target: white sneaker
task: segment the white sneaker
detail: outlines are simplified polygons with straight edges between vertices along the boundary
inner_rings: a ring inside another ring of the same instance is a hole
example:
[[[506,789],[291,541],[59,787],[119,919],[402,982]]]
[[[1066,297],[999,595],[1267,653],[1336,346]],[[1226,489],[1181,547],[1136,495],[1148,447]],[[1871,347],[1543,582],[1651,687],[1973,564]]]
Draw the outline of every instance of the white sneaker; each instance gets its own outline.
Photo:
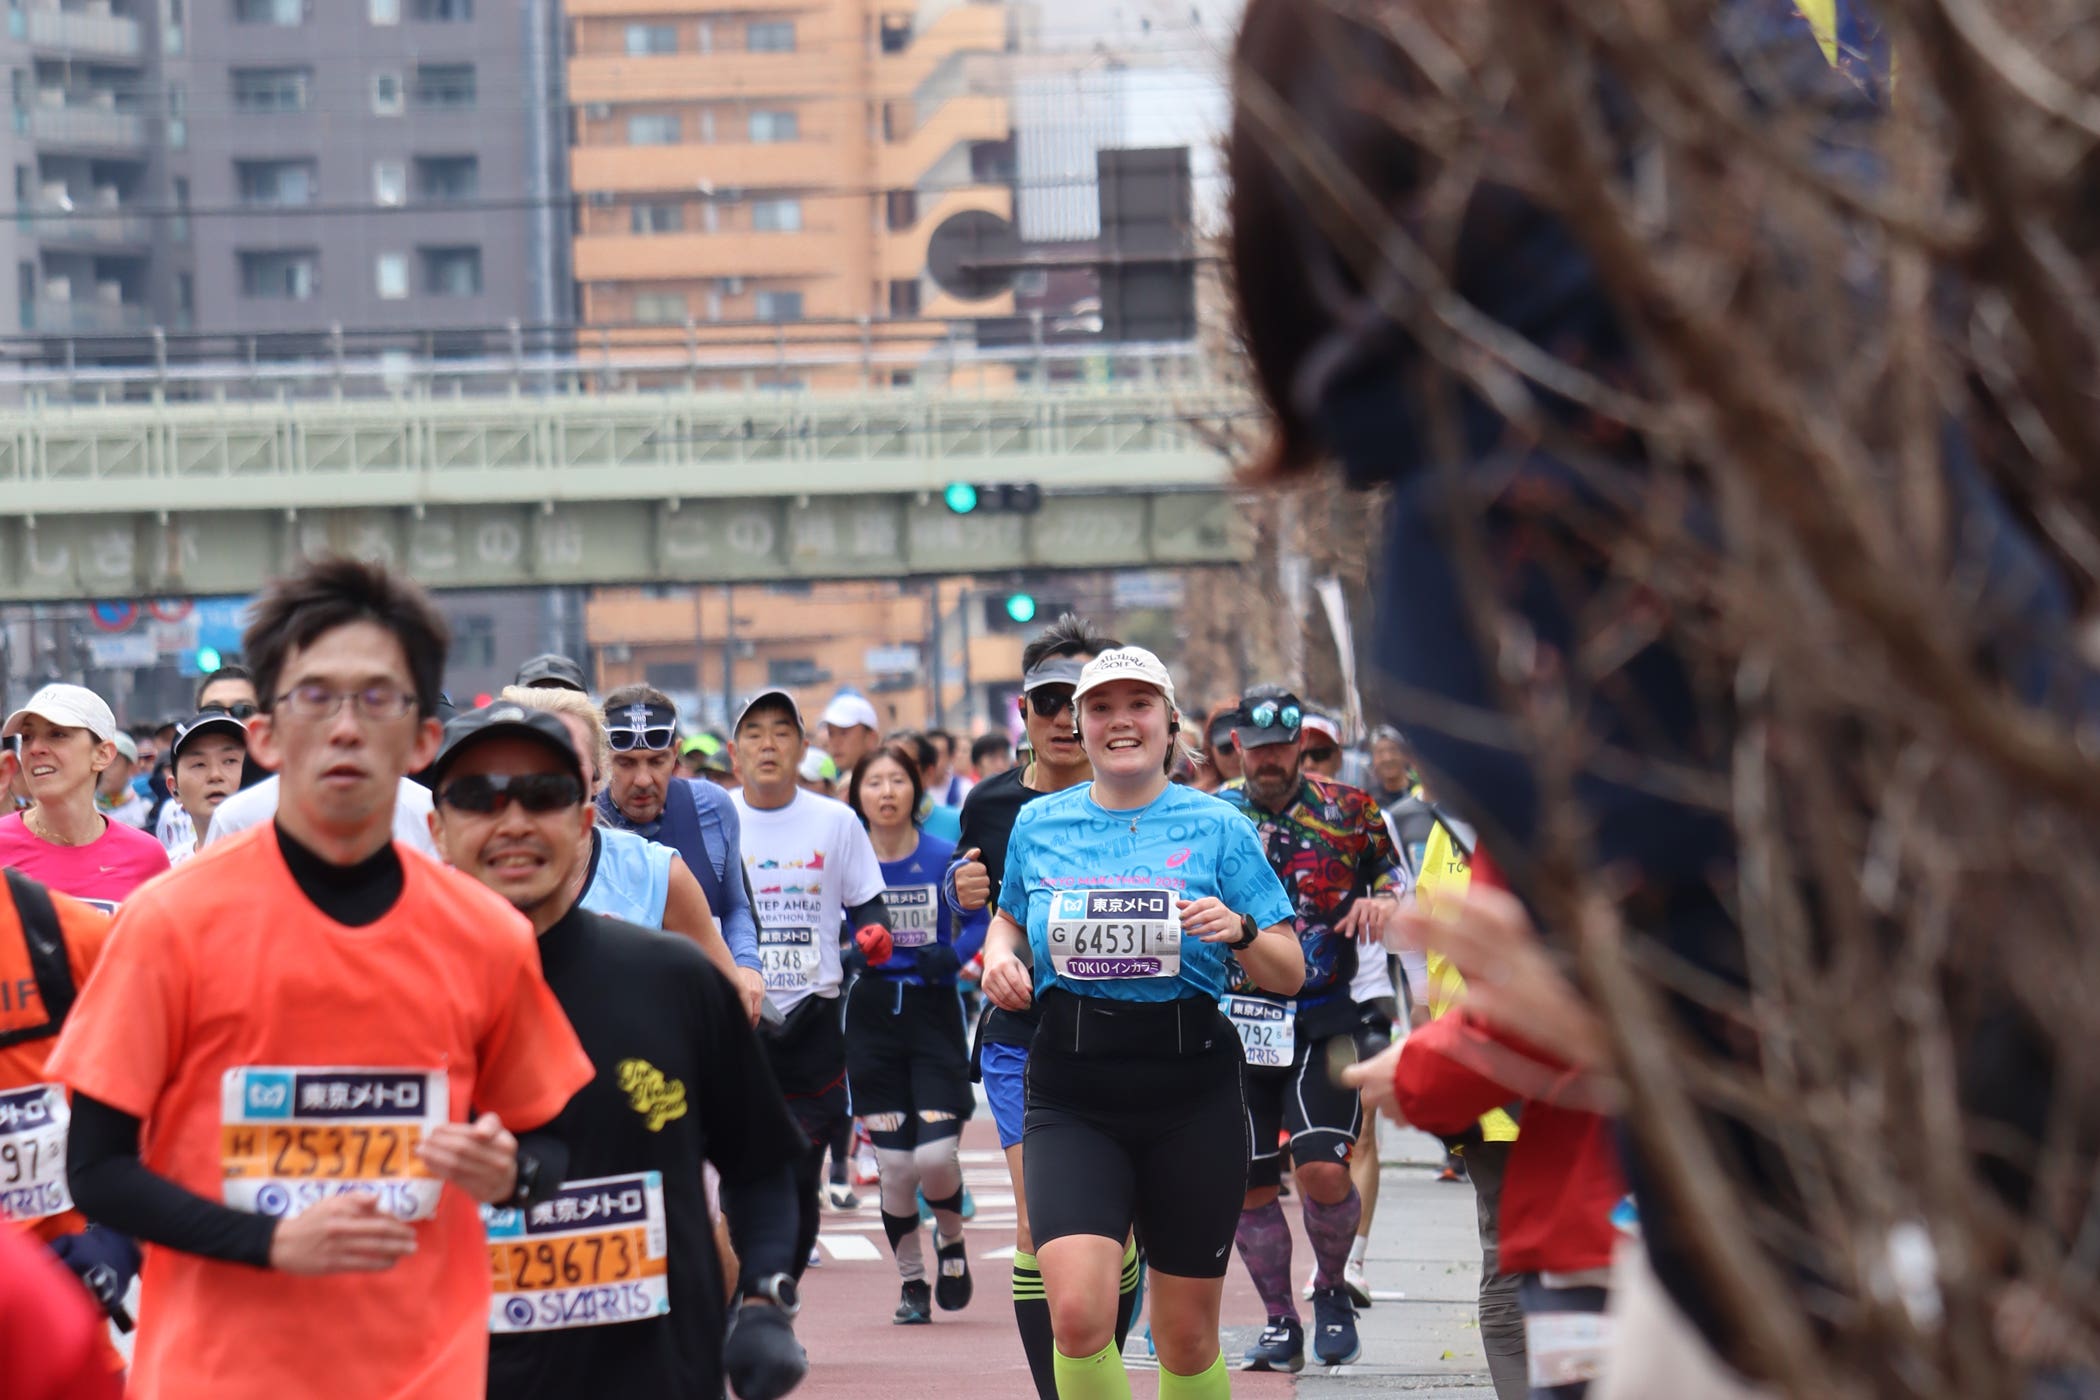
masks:
[[[1372,1302],[1363,1262],[1352,1258],[1345,1265],[1343,1276],[1343,1288],[1357,1308],[1369,1308]]]

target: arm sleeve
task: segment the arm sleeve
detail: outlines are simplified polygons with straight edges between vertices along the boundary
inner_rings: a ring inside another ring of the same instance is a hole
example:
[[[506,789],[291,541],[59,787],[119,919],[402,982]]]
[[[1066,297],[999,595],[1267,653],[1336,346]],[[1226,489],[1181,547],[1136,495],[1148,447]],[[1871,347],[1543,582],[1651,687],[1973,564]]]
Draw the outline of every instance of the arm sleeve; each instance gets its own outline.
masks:
[[[507,981],[496,993],[489,1023],[477,1046],[479,1072],[473,1094],[475,1105],[496,1115],[516,1135],[551,1123],[573,1095],[595,1077],[592,1066],[540,970],[536,947],[523,943]]]
[[[870,924],[878,924],[887,929],[891,927],[890,918],[882,894],[878,892],[874,897],[853,905],[846,913],[849,932],[855,932]]]
[[[734,1185],[724,1180],[721,1191],[722,1208],[740,1264],[739,1292],[751,1281],[779,1273],[794,1274],[798,1208],[792,1167],[783,1164],[760,1176]]]
[[[724,907],[716,912],[722,935],[735,963],[740,967],[756,970],[760,968],[757,927],[749,878],[742,859],[740,822],[733,804],[725,803],[720,817],[723,836],[723,867],[720,882]]]
[[[953,945],[956,955],[960,962],[967,964],[981,952],[989,927],[990,910],[980,910],[966,915],[950,907],[950,916],[957,921]]]
[[[140,1119],[78,1091],[72,1097],[68,1150],[68,1183],[77,1207],[94,1221],[155,1245],[225,1262],[267,1269],[276,1222],[275,1218],[247,1213],[201,1197],[147,1167],[139,1157]]]

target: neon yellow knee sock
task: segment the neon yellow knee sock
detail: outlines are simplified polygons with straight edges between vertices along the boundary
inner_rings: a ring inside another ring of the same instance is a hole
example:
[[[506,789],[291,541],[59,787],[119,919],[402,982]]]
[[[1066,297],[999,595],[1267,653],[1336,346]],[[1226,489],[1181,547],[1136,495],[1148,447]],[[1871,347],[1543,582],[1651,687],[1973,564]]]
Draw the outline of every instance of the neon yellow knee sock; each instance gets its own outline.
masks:
[[[1085,1359],[1069,1358],[1061,1349],[1054,1352],[1054,1369],[1059,1400],[1131,1400],[1131,1386],[1120,1355],[1112,1345]]]
[[[1203,1372],[1187,1377],[1174,1373],[1162,1366],[1159,1373],[1159,1400],[1230,1400],[1231,1384],[1222,1352]]]

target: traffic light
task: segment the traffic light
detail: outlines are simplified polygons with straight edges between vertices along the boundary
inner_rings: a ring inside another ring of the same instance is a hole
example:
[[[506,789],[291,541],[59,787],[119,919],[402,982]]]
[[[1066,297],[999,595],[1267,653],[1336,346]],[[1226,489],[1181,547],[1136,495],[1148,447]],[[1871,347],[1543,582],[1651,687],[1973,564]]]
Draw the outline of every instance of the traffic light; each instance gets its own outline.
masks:
[[[1037,601],[1033,594],[1022,592],[1008,595],[1004,602],[1004,609],[1008,618],[1015,623],[1024,624],[1032,622],[1037,613]]]
[[[199,675],[208,675],[220,669],[223,663],[221,652],[217,648],[209,646],[201,646],[196,650],[195,661]]]
[[[1033,483],[1006,483],[992,484],[956,482],[945,487],[943,498],[948,509],[959,516],[977,512],[1033,514],[1040,509],[1042,494],[1040,486]]]

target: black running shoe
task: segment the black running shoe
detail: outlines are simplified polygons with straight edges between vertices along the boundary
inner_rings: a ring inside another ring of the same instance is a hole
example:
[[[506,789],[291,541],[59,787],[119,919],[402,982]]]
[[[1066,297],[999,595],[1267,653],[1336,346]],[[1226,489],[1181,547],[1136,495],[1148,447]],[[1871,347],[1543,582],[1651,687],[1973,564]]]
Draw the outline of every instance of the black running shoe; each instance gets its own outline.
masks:
[[[910,1280],[903,1282],[900,1301],[893,1317],[893,1323],[900,1325],[922,1325],[931,1323],[931,1288],[924,1280]]]

